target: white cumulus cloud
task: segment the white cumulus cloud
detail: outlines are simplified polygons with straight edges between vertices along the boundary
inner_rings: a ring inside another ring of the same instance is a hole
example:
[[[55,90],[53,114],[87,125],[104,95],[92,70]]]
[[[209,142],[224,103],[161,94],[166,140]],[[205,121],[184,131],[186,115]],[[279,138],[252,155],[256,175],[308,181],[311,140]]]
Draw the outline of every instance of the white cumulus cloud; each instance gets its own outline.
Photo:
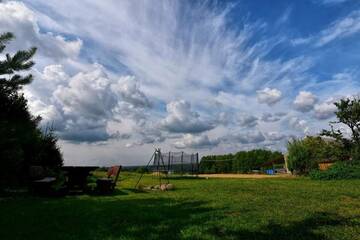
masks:
[[[174,145],[175,147],[180,149],[189,148],[197,149],[206,148],[211,148],[218,145],[220,143],[219,139],[208,139],[210,138],[206,135],[199,135],[201,136],[190,134],[185,134],[183,138],[175,142]]]
[[[317,99],[315,95],[310,92],[306,91],[300,91],[298,95],[296,97],[293,103],[295,107],[296,110],[303,112],[307,112],[313,109],[314,106],[317,101]]]
[[[182,100],[178,100],[180,101],[175,101],[168,103],[166,108],[168,113],[167,117],[160,122],[163,128],[170,132],[179,133],[198,133],[206,131],[214,128],[213,123],[200,119],[200,115],[196,112],[192,110],[189,102]]]
[[[17,38],[10,45],[10,49],[16,50],[29,48],[34,46],[38,48],[39,54],[56,59],[67,58],[73,58],[77,57],[83,44],[80,39],[73,40],[69,40],[62,36],[49,32],[45,33],[41,32],[37,20],[36,14],[21,2],[11,1],[0,3],[0,32],[13,32]]]
[[[282,96],[282,94],[280,90],[273,88],[274,89],[269,88],[265,88],[265,89],[257,91],[257,98],[259,103],[265,103],[269,105],[273,105],[278,102],[279,102]]]
[[[321,103],[315,105],[314,110],[315,116],[316,118],[321,120],[326,119],[328,119],[334,116],[335,116],[335,112],[337,111],[337,107],[334,104],[335,101],[332,99],[328,99],[328,100]]]

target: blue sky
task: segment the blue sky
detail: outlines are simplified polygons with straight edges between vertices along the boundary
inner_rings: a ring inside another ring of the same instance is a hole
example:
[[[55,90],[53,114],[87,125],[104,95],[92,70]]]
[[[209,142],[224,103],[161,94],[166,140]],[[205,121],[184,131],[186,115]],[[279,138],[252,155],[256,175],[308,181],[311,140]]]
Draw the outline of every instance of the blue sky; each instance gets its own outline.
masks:
[[[160,147],[165,151],[199,152],[203,154],[224,153],[256,148],[264,148],[286,151],[286,144],[289,139],[317,133],[335,118],[333,102],[343,97],[359,94],[360,32],[360,2],[355,0],[335,0],[273,1],[257,0],[221,1],[67,1],[39,1],[3,1],[0,5],[0,32],[9,31],[16,33],[17,39],[8,47],[8,51],[35,46],[39,49],[34,70],[35,81],[24,89],[32,112],[43,117],[42,125],[53,124],[59,137],[66,164],[97,165],[109,165],[115,163],[130,165],[144,163],[155,147]]]

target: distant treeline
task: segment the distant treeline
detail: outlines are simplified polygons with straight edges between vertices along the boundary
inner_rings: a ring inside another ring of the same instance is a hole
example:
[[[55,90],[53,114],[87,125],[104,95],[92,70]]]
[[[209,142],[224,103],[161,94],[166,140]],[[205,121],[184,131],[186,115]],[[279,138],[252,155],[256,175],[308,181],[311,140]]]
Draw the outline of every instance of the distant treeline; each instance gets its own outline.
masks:
[[[282,153],[277,151],[273,151],[261,149],[257,149],[249,151],[240,151],[234,154],[218,155],[214,155],[206,156],[202,157],[200,164],[200,173],[245,173],[250,172],[253,170],[258,170],[272,168],[273,164],[279,164],[284,163],[284,157]]]

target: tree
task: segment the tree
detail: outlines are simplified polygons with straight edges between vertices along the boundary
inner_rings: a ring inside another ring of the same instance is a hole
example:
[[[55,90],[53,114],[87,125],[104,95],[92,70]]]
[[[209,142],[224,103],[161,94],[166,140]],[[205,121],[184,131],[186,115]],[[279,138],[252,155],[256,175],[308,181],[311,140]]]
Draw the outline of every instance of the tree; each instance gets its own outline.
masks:
[[[204,173],[228,173],[232,172],[237,173],[237,172],[246,173],[256,169],[260,169],[263,164],[271,162],[284,163],[284,158],[282,153],[277,151],[273,152],[269,150],[259,149],[255,149],[250,151],[240,151],[234,154],[218,155],[203,156],[200,163],[200,171]]]
[[[28,50],[16,52],[14,55],[6,54],[4,60],[0,60],[0,161],[1,165],[0,172],[0,186],[8,186],[16,184],[25,184],[28,177],[28,168],[32,165],[41,165],[55,172],[62,164],[62,157],[59,149],[56,144],[57,139],[51,131],[43,133],[38,127],[41,118],[32,116],[28,109],[27,102],[24,96],[20,91],[24,85],[31,83],[33,76],[29,74],[22,75],[21,72],[31,69],[34,64],[32,58],[36,52],[36,48],[31,48]],[[15,37],[12,33],[0,34],[0,54],[4,51],[6,44]]]
[[[350,154],[356,152],[358,157],[359,150],[355,150],[360,147],[360,97],[355,97],[351,98],[346,98],[334,103],[338,110],[335,113],[338,121],[330,122],[331,130],[323,130],[321,134],[322,136],[326,136],[334,138],[337,141],[342,143],[345,151],[349,152]],[[350,138],[346,136],[345,132],[339,129],[334,129],[334,124],[342,124],[346,126],[350,129],[351,133]]]
[[[29,70],[35,63],[30,59],[35,55],[36,51],[35,47],[28,50],[24,50],[16,52],[12,57],[9,53],[5,55],[6,57],[4,61],[0,61],[0,76],[5,74],[5,77],[0,77],[0,86],[2,90],[9,94],[13,93],[20,89],[24,85],[29,84],[34,77],[30,74],[23,76],[17,73],[20,71]],[[14,38],[13,34],[8,32],[0,35],[0,55],[6,47],[6,44]]]
[[[318,168],[318,163],[324,161],[331,161],[331,162],[344,160],[349,156],[345,154],[344,155],[343,146],[341,143],[334,141],[329,141],[324,139],[319,136],[308,136],[303,139],[296,140],[296,139],[289,142],[287,146],[288,152],[288,167],[290,171],[295,171],[300,174],[306,174],[313,170]]]

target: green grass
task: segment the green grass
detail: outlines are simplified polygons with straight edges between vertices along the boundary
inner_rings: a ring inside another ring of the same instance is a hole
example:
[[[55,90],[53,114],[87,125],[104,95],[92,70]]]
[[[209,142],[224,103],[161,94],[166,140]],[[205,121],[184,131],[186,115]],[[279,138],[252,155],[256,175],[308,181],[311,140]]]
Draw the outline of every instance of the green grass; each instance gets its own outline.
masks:
[[[139,194],[132,189],[139,175],[123,174],[116,193],[111,196],[90,196],[86,195],[57,198],[14,197],[0,199],[0,239],[140,239],[274,239],[278,240],[285,239],[360,239],[360,180],[328,181],[313,181],[305,178],[289,179],[181,179],[171,179],[177,190],[166,192],[153,191]],[[143,182],[156,184],[157,180],[148,175]]]

